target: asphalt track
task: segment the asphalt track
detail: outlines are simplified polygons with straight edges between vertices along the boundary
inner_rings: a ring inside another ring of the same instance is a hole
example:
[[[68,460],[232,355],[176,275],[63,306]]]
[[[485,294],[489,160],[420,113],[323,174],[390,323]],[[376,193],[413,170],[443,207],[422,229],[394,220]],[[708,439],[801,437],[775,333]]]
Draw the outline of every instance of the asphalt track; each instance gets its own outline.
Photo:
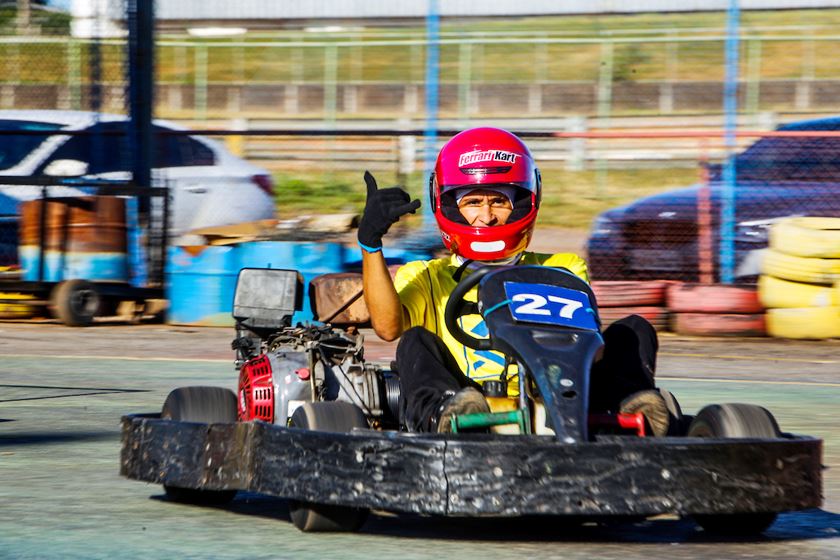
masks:
[[[744,541],[709,538],[689,521],[666,517],[640,523],[610,526],[565,524],[560,520],[473,520],[374,515],[358,535],[301,534],[289,523],[286,505],[281,499],[251,494],[242,495],[225,508],[204,508],[167,503],[160,487],[122,478],[118,476],[119,418],[124,413],[157,411],[169,390],[180,385],[203,384],[234,387],[236,377],[231,365],[230,330],[155,326],[108,325],[79,330],[54,325],[0,323],[0,558],[388,558],[624,558],[791,558],[840,559],[840,343],[731,339],[697,339],[663,336],[658,370],[659,384],[675,393],[688,413],[710,402],[752,402],[772,409],[783,429],[824,438],[825,503],[822,509],[782,515],[764,537]],[[371,341],[367,357],[383,361],[393,355],[393,346]]]

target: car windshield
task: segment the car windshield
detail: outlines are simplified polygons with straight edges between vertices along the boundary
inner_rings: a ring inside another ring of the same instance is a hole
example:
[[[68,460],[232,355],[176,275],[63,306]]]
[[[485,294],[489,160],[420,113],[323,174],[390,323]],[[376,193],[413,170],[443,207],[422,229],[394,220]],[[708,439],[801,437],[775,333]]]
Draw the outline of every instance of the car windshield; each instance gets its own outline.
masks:
[[[771,137],[759,140],[742,153],[736,157],[736,172],[738,180],[751,181],[763,181],[840,182],[840,137]],[[790,130],[803,131],[812,129],[788,126],[780,129],[786,131]],[[720,179],[721,171],[719,167],[714,167],[713,174],[715,179]],[[815,128],[813,132],[818,133],[829,128]]]
[[[46,139],[48,135],[28,135],[14,134],[18,131],[34,131],[53,132],[63,127],[59,124],[17,120],[0,120],[0,171],[11,168],[19,163]]]

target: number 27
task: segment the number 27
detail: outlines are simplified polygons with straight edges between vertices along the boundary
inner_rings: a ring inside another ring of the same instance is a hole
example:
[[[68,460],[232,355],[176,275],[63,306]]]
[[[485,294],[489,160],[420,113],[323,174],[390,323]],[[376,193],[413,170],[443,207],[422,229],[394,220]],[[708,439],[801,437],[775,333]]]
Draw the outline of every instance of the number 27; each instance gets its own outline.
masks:
[[[571,319],[576,311],[583,307],[583,303],[570,299],[549,295],[548,298],[535,294],[516,294],[510,299],[514,302],[524,302],[513,310],[513,313],[539,315],[544,316],[551,315],[551,311],[546,308],[548,302],[559,303],[561,307],[559,314],[561,318]]]

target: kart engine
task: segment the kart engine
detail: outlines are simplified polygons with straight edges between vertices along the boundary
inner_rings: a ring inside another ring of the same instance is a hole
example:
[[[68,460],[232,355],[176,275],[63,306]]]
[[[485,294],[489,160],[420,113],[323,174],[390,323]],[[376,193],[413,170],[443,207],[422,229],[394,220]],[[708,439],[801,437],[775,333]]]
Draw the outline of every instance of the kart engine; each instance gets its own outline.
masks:
[[[346,401],[359,407],[372,424],[394,423],[398,417],[399,386],[397,377],[388,370],[363,361],[363,335],[353,332],[336,330],[327,326],[299,325],[295,327],[285,327],[265,339],[238,338],[233,344],[244,357],[259,352],[241,364],[238,391],[238,414],[241,421],[258,420],[282,425],[286,424],[296,408],[308,401]]]

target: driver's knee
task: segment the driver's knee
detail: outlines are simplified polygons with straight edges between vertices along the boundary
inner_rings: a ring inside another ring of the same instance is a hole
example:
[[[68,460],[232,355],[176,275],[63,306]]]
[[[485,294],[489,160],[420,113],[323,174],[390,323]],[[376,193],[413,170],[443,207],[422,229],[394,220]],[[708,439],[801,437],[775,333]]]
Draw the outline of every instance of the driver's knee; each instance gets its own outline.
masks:
[[[396,348],[396,357],[398,364],[406,358],[415,355],[419,347],[429,348],[433,343],[429,338],[437,336],[421,326],[416,326],[410,328],[402,333]]]
[[[654,327],[648,320],[639,315],[634,314],[622,318],[612,323],[604,332],[604,338],[620,339],[622,343],[637,346],[647,346],[654,350],[658,350],[658,336]]]

